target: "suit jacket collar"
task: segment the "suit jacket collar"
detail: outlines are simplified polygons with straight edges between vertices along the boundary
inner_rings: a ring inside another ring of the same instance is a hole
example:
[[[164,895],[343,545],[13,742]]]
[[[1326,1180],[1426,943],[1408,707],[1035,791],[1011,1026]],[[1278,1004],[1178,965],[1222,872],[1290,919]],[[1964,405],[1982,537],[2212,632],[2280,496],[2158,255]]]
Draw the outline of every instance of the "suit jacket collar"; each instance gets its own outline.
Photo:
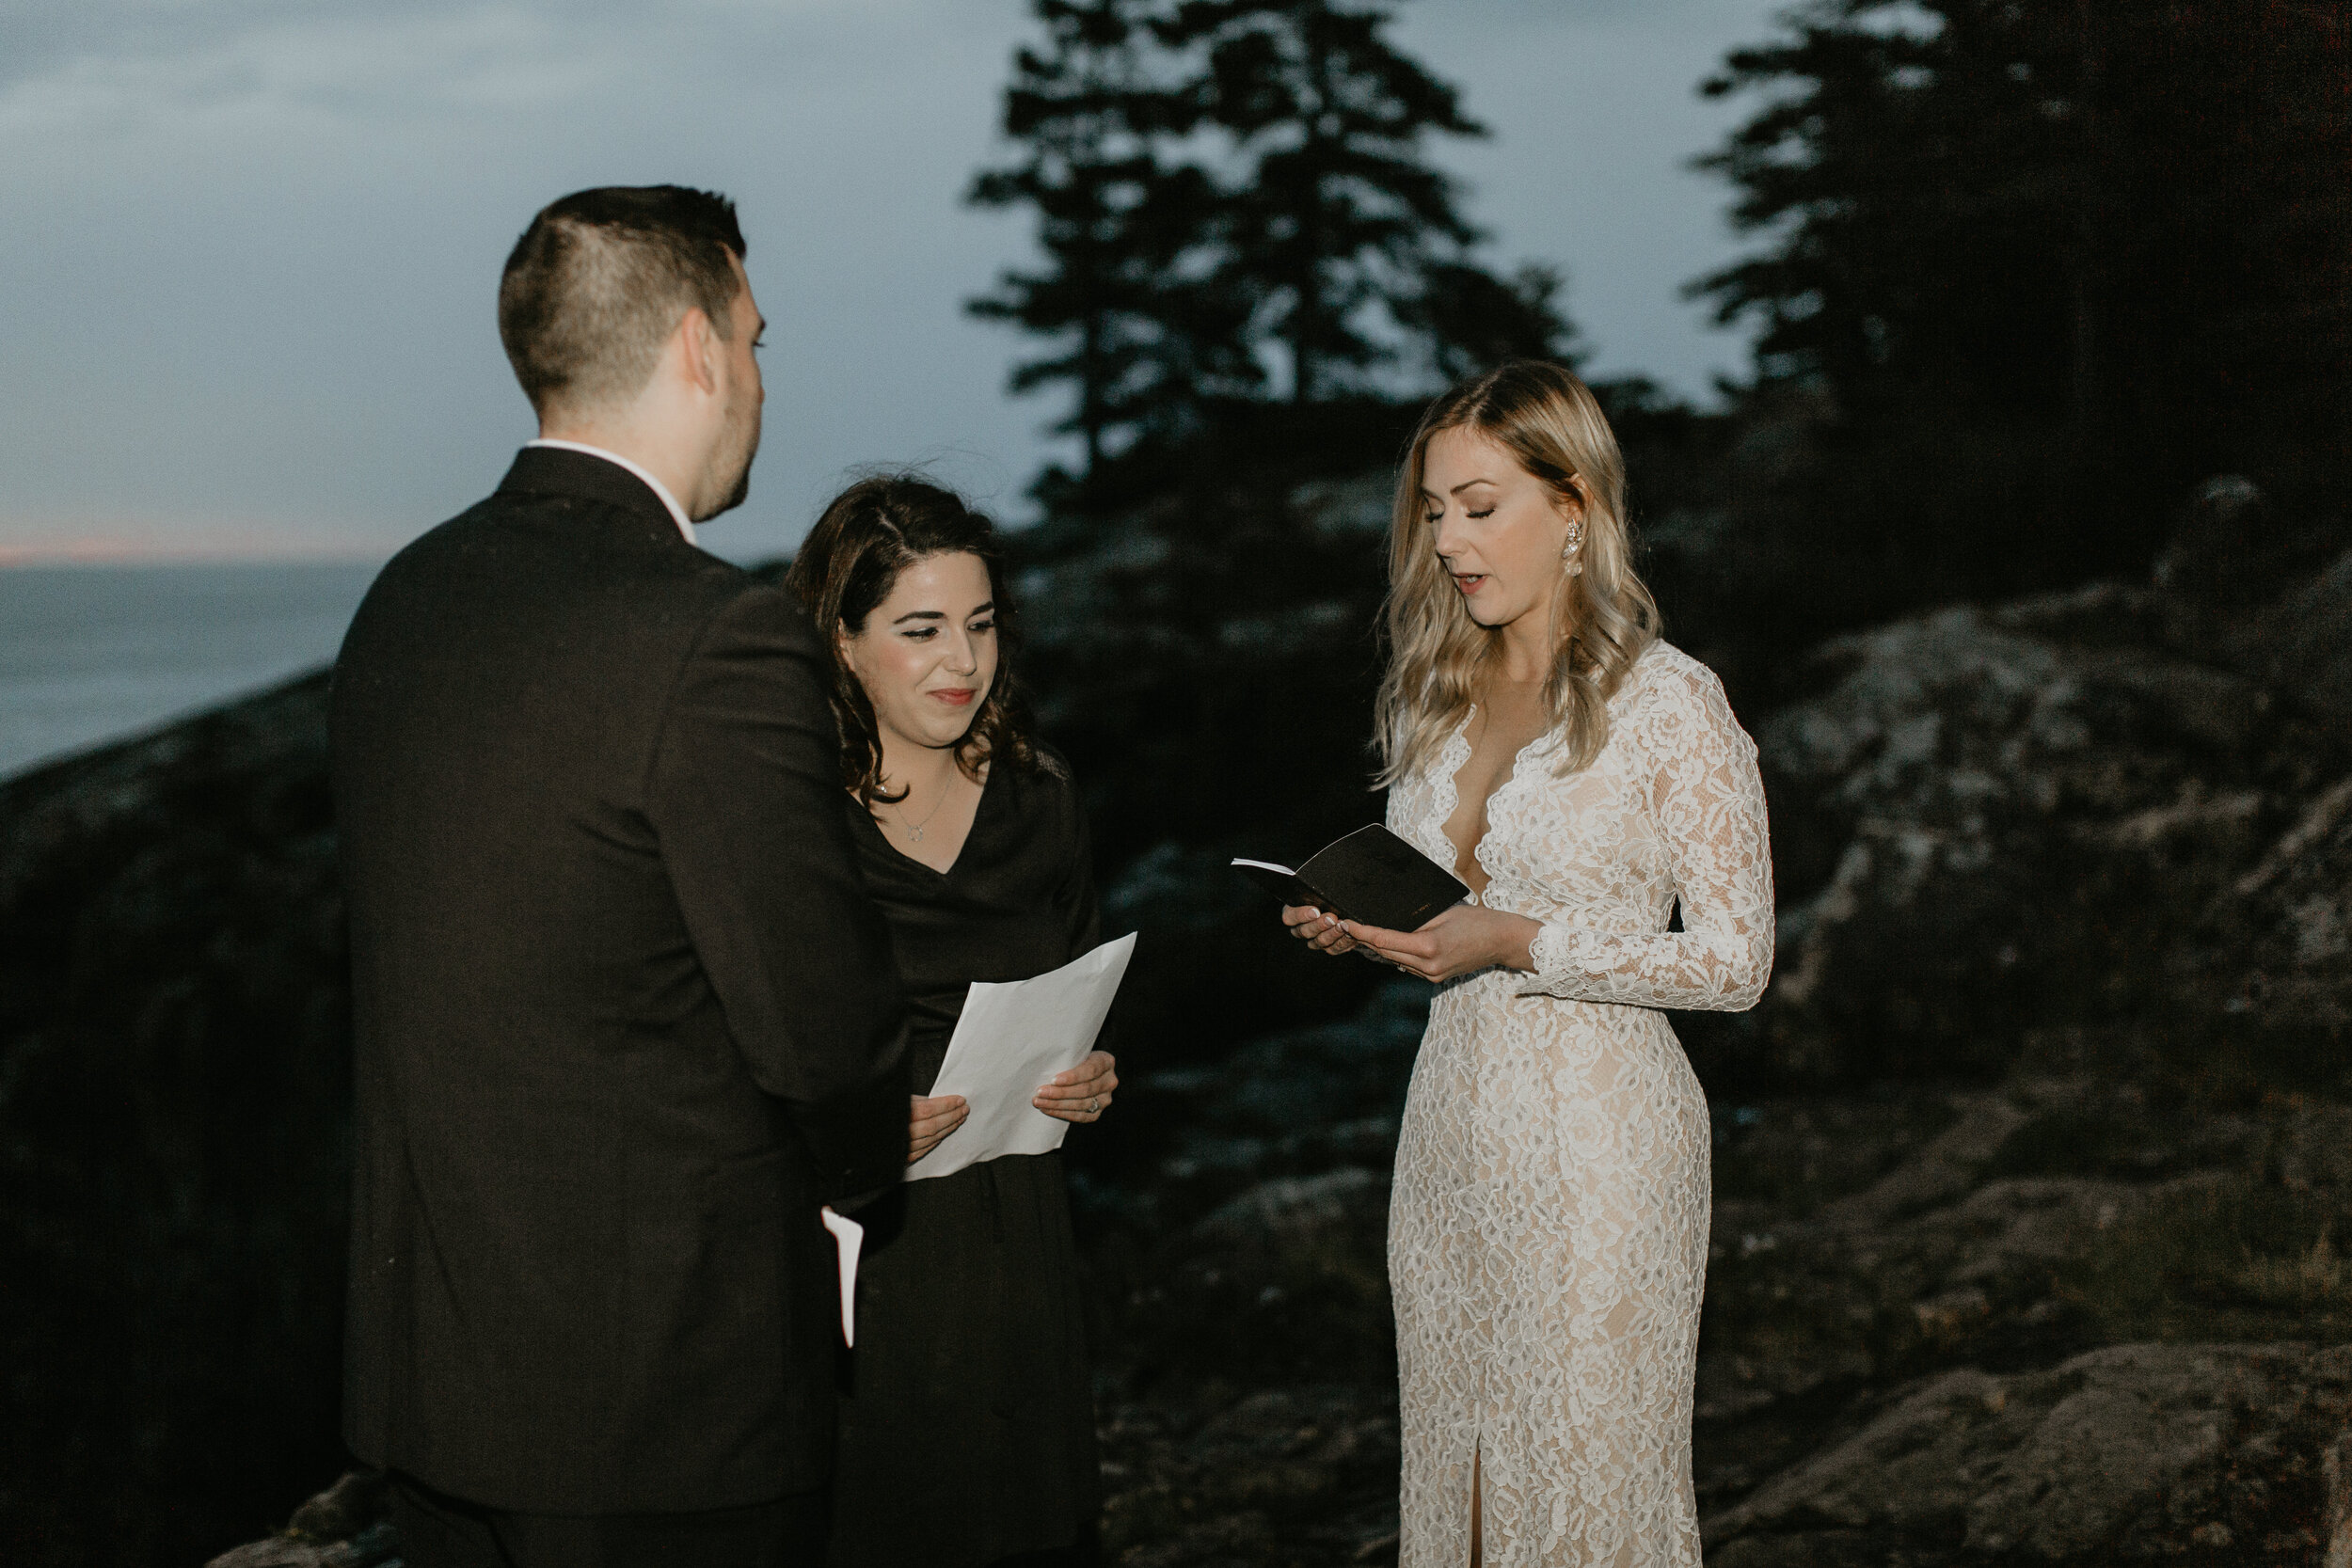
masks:
[[[624,513],[654,533],[680,546],[687,546],[671,513],[649,485],[628,469],[602,457],[559,448],[527,447],[521,449],[498,488],[498,494],[554,496],[597,502]]]

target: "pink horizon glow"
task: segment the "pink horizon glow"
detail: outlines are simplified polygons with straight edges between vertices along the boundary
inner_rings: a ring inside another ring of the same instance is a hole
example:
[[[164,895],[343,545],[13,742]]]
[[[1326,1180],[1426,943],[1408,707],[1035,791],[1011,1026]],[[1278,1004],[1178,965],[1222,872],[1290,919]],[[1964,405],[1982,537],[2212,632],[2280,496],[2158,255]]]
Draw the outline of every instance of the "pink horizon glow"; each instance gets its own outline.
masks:
[[[375,563],[387,560],[405,541],[365,538],[287,537],[263,531],[228,530],[162,537],[145,533],[106,533],[0,541],[0,569],[50,566],[98,565]]]

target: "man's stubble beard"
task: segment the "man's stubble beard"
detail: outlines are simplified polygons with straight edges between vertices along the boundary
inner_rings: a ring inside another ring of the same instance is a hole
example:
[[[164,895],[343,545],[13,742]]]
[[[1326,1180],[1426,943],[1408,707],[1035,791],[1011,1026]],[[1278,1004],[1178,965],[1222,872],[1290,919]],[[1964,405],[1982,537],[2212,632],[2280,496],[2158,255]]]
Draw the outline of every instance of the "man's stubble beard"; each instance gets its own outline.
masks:
[[[724,499],[697,521],[704,521],[740,506],[748,498],[750,473],[759,444],[761,433],[761,409],[758,401],[745,397],[728,419],[729,451],[741,446],[732,483],[727,488]]]

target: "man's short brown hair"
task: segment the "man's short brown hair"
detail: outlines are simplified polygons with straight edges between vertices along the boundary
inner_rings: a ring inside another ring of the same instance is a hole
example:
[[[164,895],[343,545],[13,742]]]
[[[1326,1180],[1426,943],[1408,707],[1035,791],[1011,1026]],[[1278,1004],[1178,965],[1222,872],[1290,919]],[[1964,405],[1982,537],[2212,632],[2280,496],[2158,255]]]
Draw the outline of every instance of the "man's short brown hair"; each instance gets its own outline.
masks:
[[[661,347],[689,309],[699,306],[722,337],[731,336],[730,306],[739,285],[729,254],[739,260],[746,252],[732,201],[717,194],[672,185],[596,188],[568,195],[542,210],[517,242],[504,267],[499,296],[500,336],[523,389],[543,419],[551,409],[583,410],[632,399],[649,381]]]

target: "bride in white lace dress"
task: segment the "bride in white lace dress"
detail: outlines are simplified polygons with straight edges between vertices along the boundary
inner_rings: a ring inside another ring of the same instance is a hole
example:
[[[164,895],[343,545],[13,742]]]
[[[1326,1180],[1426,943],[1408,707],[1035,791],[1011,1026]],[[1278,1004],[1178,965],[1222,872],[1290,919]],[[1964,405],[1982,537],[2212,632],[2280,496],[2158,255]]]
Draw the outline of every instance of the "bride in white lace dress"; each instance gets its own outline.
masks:
[[[1447,395],[1425,415],[1400,483],[1391,558],[1392,664],[1381,695],[1391,828],[1472,885],[1473,898],[1410,935],[1345,924],[1308,908],[1284,911],[1295,933],[1333,953],[1359,948],[1438,984],[1406,1108],[1392,1197],[1389,1257],[1398,1328],[1403,1464],[1400,1568],[1698,1565],[1690,1454],[1692,1388],[1709,1225],[1709,1124],[1703,1095],[1661,1008],[1743,1010],[1759,997],[1771,971],[1773,914],[1765,809],[1754,752],[1709,670],[1656,637],[1656,608],[1629,565],[1622,459],[1603,415],[1581,381],[1556,366],[1507,365]]]

